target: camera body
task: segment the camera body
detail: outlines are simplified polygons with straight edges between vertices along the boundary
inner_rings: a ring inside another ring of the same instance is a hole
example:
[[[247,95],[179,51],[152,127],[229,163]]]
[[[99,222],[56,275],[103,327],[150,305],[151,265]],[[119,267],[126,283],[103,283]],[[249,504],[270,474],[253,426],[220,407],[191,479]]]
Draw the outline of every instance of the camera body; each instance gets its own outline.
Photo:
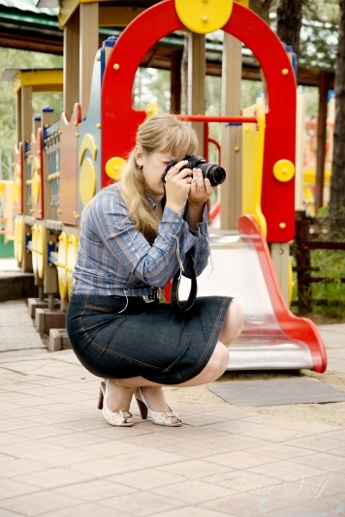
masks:
[[[203,174],[204,178],[209,178],[210,182],[213,187],[217,186],[221,184],[225,181],[226,177],[226,171],[221,167],[214,163],[207,163],[205,158],[195,155],[185,156],[184,160],[188,160],[188,164],[185,165],[181,170],[187,168],[191,169],[196,168],[200,168]],[[162,176],[162,180],[165,181],[165,177],[170,168],[174,166],[178,162],[171,162],[166,168]]]

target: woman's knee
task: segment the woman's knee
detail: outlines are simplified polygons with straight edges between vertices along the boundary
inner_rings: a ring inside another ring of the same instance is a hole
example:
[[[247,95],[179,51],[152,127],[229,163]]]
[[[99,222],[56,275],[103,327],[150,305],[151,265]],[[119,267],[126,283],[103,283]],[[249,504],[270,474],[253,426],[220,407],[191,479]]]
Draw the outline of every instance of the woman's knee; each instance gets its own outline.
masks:
[[[210,376],[208,382],[218,379],[226,370],[228,366],[229,362],[229,352],[227,348],[220,342],[218,342],[212,355],[204,371],[206,373]]]
[[[236,300],[233,300],[230,305],[223,325],[221,333],[219,338],[221,342],[227,345],[231,343],[241,332],[243,328],[244,322],[244,315],[243,310]]]

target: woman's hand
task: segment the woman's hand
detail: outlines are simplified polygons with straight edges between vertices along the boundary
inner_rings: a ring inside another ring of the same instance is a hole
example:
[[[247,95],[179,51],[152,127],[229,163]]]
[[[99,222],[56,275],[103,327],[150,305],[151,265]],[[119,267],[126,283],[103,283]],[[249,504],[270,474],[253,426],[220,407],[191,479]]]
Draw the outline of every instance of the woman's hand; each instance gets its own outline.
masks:
[[[178,213],[180,216],[186,201],[190,193],[193,182],[193,172],[189,168],[184,168],[188,163],[187,159],[177,163],[171,167],[165,177],[166,206]]]
[[[203,207],[205,203],[212,194],[213,193],[213,189],[210,182],[208,178],[204,178],[201,169],[193,168],[193,174],[192,181],[190,191],[188,196],[188,200],[190,205],[200,206]]]
[[[197,229],[197,225],[202,219],[202,215],[204,206],[206,202],[209,198],[213,192],[213,189],[210,182],[208,178],[204,178],[201,169],[193,169],[193,176],[190,191],[188,197],[188,204],[187,208],[189,225],[191,229],[195,230]]]

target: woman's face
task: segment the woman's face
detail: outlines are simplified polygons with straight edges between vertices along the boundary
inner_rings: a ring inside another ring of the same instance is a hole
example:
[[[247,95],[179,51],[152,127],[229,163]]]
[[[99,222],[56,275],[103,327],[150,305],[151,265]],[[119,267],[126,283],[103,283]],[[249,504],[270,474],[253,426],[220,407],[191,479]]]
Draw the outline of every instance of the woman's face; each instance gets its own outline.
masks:
[[[185,156],[174,156],[168,153],[155,152],[150,154],[143,153],[142,149],[137,147],[136,161],[138,166],[141,167],[145,180],[147,193],[151,198],[163,197],[165,193],[164,184],[162,180],[162,176],[167,166],[172,162],[177,162],[182,160]]]

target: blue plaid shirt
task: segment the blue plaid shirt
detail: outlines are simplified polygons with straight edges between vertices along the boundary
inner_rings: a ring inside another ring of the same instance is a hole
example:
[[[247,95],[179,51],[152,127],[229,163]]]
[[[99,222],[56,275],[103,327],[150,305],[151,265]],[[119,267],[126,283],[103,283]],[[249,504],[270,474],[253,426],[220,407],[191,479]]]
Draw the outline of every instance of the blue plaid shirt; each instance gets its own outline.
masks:
[[[194,264],[197,277],[207,265],[209,254],[207,216],[206,206],[203,213],[203,221],[199,223],[197,231],[190,230],[184,213],[183,218],[166,206],[159,226],[157,236],[151,246],[145,238],[136,228],[128,216],[128,211],[120,193],[119,184],[116,183],[100,191],[85,210],[82,216],[79,251],[73,275],[74,279],[72,290],[73,294],[83,294],[143,296],[151,294],[153,287],[165,287],[174,276],[179,269],[181,260],[184,266],[184,275],[189,277],[188,267],[185,262],[186,254],[189,250]],[[149,198],[154,209],[154,202]]]

